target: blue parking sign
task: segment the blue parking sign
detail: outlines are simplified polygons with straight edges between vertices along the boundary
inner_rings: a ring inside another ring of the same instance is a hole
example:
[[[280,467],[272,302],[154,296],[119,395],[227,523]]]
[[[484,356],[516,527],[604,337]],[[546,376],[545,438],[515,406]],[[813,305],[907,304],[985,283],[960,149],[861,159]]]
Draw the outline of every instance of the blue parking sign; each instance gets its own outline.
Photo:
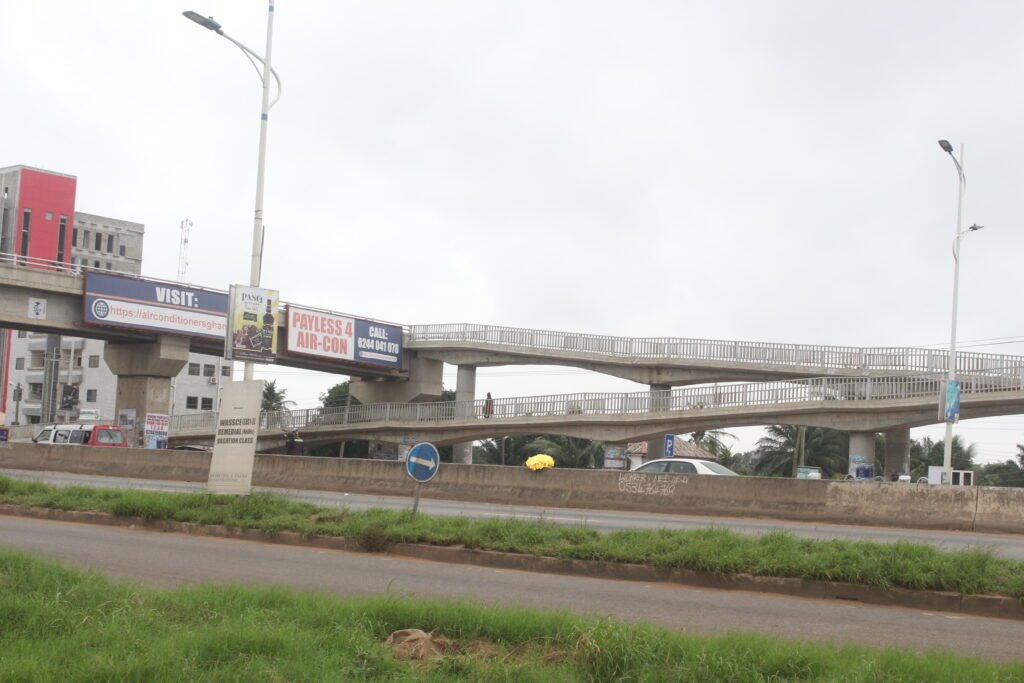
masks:
[[[664,451],[664,457],[669,458],[674,457],[675,435],[671,434],[665,434]]]

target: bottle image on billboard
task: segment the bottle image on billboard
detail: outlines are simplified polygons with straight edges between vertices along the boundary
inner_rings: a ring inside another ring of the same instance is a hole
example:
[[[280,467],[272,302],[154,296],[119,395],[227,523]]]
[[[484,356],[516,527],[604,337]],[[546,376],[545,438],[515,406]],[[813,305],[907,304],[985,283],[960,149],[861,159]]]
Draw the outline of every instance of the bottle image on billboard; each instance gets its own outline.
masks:
[[[263,350],[269,353],[272,352],[274,337],[274,315],[272,309],[272,299],[267,297],[266,311],[263,317],[262,344]]]

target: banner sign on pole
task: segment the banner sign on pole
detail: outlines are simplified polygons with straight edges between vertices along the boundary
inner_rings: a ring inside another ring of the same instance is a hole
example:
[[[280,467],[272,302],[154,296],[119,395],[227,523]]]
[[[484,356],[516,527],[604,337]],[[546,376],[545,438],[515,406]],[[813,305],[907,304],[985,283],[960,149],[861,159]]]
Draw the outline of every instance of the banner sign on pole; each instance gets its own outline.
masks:
[[[224,339],[229,298],[225,293],[138,278],[88,271],[85,277],[83,323],[93,325],[151,331],[217,339]]]
[[[960,409],[960,383],[956,380],[951,380],[947,382],[945,395],[944,408],[944,421],[948,423],[954,423],[958,422]]]
[[[207,487],[208,492],[242,495],[250,493],[264,382],[259,380],[226,383],[224,389],[220,407]]]
[[[401,363],[403,332],[400,326],[382,323],[289,305],[288,309],[287,348],[289,353],[400,368]]]
[[[147,413],[145,417],[144,429],[145,441],[145,445],[147,449],[166,449],[168,444],[169,422],[169,415],[156,413]]]
[[[229,326],[228,333],[225,338],[225,359],[232,360],[269,363],[274,363],[277,347],[278,299],[278,291],[256,287],[237,285],[232,285],[229,293],[230,307],[228,316]]]

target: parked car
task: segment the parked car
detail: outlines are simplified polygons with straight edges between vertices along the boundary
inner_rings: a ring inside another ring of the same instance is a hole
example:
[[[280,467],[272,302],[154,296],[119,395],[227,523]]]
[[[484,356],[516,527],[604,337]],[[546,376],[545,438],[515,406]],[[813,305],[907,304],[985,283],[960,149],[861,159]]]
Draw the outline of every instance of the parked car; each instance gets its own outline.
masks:
[[[699,475],[740,476],[726,467],[714,461],[691,458],[666,458],[650,461],[636,468],[634,472],[653,473],[665,473],[689,475],[694,474]]]
[[[128,447],[128,438],[121,427],[108,424],[56,424],[44,427],[32,440],[32,442],[59,445],[84,445],[114,447]]]

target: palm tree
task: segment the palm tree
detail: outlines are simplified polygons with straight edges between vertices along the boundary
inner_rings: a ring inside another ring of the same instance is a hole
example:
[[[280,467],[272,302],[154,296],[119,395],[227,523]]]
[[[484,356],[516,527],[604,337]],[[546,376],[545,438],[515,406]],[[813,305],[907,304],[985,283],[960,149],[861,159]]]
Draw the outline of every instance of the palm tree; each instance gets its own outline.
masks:
[[[708,452],[721,458],[724,456],[732,456],[731,447],[725,443],[724,439],[729,439],[736,440],[736,436],[721,430],[705,430],[691,433],[691,442]]]
[[[545,453],[553,457],[557,466],[569,468],[598,468],[603,466],[604,448],[603,443],[581,438],[551,435],[538,437],[525,446],[526,451],[532,451],[531,455]]]
[[[268,382],[265,380],[261,407],[263,411],[278,412],[295,405],[294,401],[286,400],[287,389],[278,389],[276,385],[276,380],[272,380]]]
[[[786,476],[792,473],[799,427],[790,425],[771,425],[766,428],[767,435],[758,441],[754,469],[757,474],[771,476]],[[835,473],[842,473],[846,471],[849,444],[848,435],[843,432],[826,428],[808,427],[805,433],[805,461],[807,465],[821,468],[823,477],[830,478]]]

